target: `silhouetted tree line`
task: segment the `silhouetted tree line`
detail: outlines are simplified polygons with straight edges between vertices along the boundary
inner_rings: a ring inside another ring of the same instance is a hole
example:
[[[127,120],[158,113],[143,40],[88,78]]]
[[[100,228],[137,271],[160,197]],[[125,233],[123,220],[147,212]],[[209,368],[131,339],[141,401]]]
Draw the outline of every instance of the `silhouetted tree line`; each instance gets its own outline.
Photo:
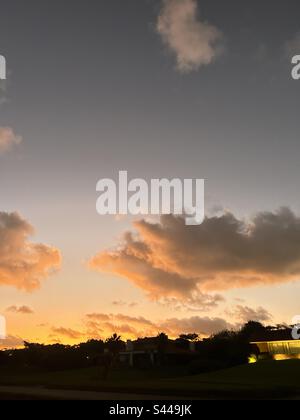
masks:
[[[159,366],[185,364],[190,374],[194,374],[221,369],[247,363],[248,357],[257,350],[249,343],[257,337],[265,336],[271,331],[278,330],[282,331],[288,328],[283,326],[273,327],[265,327],[260,323],[250,321],[238,331],[223,331],[204,340],[200,340],[197,334],[180,335],[176,340],[170,340],[166,334],[162,333],[156,337],[150,338],[140,338],[134,342],[134,348],[140,350],[150,345],[154,348]],[[24,368],[54,370],[68,370],[95,366],[101,368],[102,376],[106,379],[111,369],[120,363],[119,353],[126,351],[126,344],[119,335],[115,334],[105,341],[99,340],[92,340],[73,346],[59,344],[49,345],[37,344],[25,342],[23,349],[8,350],[0,351],[0,366],[4,366],[16,368]],[[193,352],[189,351],[193,342]]]

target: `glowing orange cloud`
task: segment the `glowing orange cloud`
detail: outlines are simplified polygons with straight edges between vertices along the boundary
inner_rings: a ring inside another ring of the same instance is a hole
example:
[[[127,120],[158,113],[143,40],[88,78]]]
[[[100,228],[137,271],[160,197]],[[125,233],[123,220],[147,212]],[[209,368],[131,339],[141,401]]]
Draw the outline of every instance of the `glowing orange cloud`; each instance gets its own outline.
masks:
[[[61,256],[58,249],[42,244],[35,244],[30,242],[29,238],[34,232],[33,227],[17,213],[8,213],[0,212],[0,286],[12,286],[29,292],[39,288],[43,280],[60,267],[61,261]]]
[[[237,219],[233,214],[226,213],[220,217],[207,218],[201,226],[187,227],[181,217],[163,216],[160,223],[152,224],[144,220],[135,223],[136,233],[127,233],[122,244],[114,251],[102,251],[90,260],[90,267],[96,270],[108,272],[124,277],[146,292],[152,299],[171,298],[194,301],[207,306],[216,304],[220,300],[220,296],[213,297],[206,293],[229,289],[288,282],[300,278],[300,219],[288,209],[284,208],[276,213],[260,213],[248,223]]]

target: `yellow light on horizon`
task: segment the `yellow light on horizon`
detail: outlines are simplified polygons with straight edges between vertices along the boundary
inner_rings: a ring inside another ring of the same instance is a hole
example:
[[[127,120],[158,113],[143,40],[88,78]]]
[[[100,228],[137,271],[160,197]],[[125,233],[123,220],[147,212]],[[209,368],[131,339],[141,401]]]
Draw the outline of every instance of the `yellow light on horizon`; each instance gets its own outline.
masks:
[[[250,364],[254,364],[257,363],[257,356],[255,355],[250,355],[248,359],[248,363]]]

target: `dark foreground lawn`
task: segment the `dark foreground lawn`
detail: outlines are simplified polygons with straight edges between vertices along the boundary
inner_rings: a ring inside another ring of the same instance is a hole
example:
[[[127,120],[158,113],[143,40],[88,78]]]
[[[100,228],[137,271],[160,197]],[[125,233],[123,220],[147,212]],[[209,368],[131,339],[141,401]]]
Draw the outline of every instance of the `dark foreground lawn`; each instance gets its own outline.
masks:
[[[93,368],[72,371],[56,372],[14,371],[0,368],[0,385],[29,386],[42,386],[54,389],[86,390],[93,391],[109,391],[140,394],[151,394],[165,396],[176,396],[209,399],[272,399],[297,398],[300,394],[300,361],[272,362],[262,362],[252,365],[246,365],[212,373],[193,376],[184,376],[184,372],[179,369],[163,369],[147,371],[142,371],[126,369],[114,370],[108,380],[104,381],[97,369]]]

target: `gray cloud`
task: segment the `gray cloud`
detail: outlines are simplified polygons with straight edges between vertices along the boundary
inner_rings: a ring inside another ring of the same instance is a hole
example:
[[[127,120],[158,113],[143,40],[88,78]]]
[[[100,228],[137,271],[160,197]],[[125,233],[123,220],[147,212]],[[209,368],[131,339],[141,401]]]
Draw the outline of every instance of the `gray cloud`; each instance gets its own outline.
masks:
[[[272,320],[272,316],[265,308],[259,307],[256,309],[251,308],[247,306],[238,305],[232,310],[226,312],[229,316],[234,318],[238,321],[243,324],[249,322],[247,321],[267,322]]]
[[[162,323],[161,326],[162,330],[167,332],[173,335],[178,335],[184,333],[188,334],[191,333],[196,333],[203,337],[209,336],[218,332],[228,329],[233,329],[236,327],[234,325],[229,323],[225,320],[220,318],[216,318],[193,316],[195,317],[181,319],[175,318],[169,319]]]

